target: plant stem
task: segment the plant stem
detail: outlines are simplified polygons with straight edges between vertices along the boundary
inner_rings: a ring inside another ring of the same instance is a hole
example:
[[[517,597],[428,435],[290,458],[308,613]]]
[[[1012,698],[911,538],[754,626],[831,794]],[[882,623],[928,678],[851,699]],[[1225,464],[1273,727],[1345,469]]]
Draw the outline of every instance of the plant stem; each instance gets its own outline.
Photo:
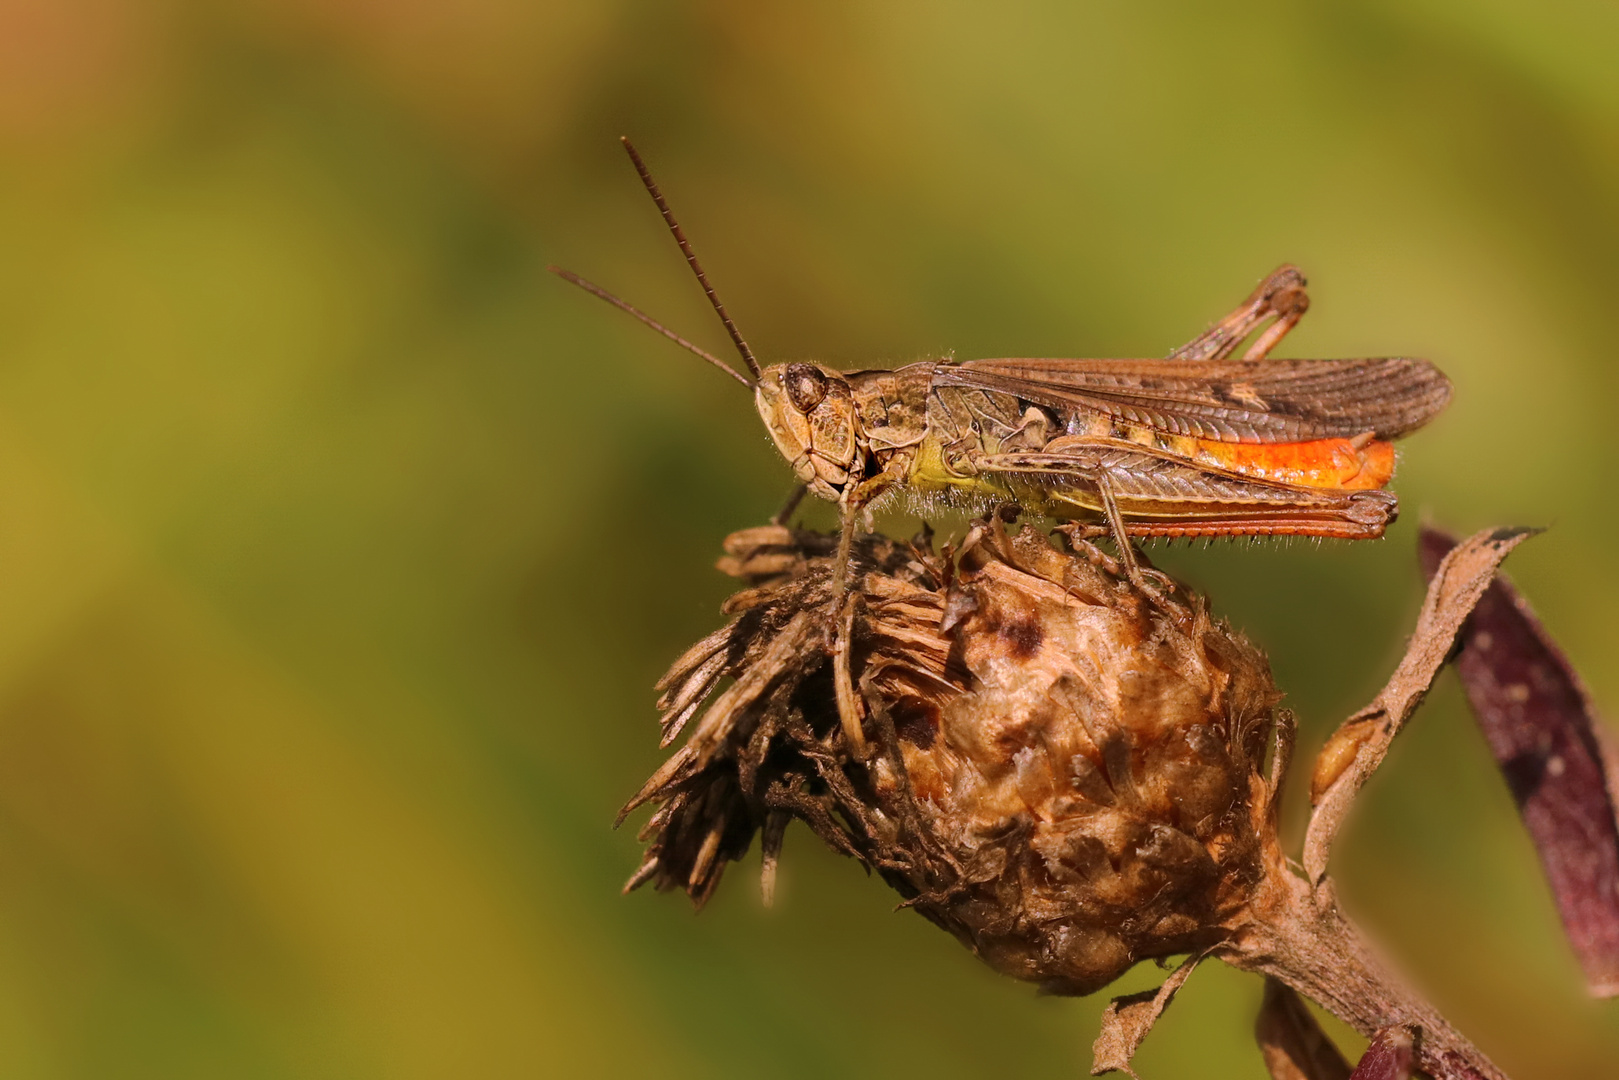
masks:
[[[1388,967],[1338,909],[1330,877],[1314,889],[1279,858],[1274,859],[1244,921],[1221,958],[1236,968],[1272,976],[1311,999],[1370,1039],[1386,1028],[1404,1026],[1417,1030],[1417,1067],[1436,1080],[1507,1080],[1507,1076]]]

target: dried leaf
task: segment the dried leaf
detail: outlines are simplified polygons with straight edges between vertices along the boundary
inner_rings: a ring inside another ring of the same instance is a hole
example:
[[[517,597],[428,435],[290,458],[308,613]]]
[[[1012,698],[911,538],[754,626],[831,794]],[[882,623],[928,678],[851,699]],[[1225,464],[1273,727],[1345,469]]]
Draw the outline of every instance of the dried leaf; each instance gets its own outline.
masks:
[[[1348,1080],[1352,1070],[1342,1054],[1322,1030],[1300,995],[1274,978],[1267,978],[1263,1001],[1255,1026],[1255,1036],[1272,1080]]]
[[[1157,990],[1122,996],[1112,1000],[1102,1015],[1100,1032],[1093,1046],[1093,1061],[1091,1075],[1096,1076],[1112,1071],[1122,1071],[1133,1077],[1137,1076],[1129,1064],[1135,1052],[1167,1006],[1201,959],[1203,954],[1196,954],[1181,963]]]
[[[786,828],[790,821],[790,816],[784,812],[773,811],[767,815],[761,834],[761,868],[760,877],[761,899],[765,907],[771,907],[774,901],[780,856]]]
[[[1414,1035],[1409,1027],[1396,1026],[1383,1029],[1375,1036],[1348,1080],[1408,1080],[1412,1075],[1414,1056]]]
[[[1603,732],[1589,698],[1570,664],[1511,585],[1498,577],[1485,593],[1466,625],[1456,666],[1469,700],[1538,850],[1569,939],[1585,971],[1591,994],[1604,997],[1619,994],[1619,828],[1615,819],[1612,773],[1602,743]],[[1441,532],[1425,528],[1420,549],[1425,570],[1434,567],[1456,542]]]
[[[1525,529],[1483,530],[1448,552],[1434,574],[1405,655],[1392,677],[1373,703],[1348,720],[1328,745],[1343,761],[1323,783],[1318,761],[1315,788],[1318,794],[1306,837],[1303,862],[1309,881],[1318,883],[1324,878],[1331,845],[1358,791],[1381,763],[1391,743],[1421,701],[1450,652],[1461,627],[1490,584],[1502,559],[1533,532]]]

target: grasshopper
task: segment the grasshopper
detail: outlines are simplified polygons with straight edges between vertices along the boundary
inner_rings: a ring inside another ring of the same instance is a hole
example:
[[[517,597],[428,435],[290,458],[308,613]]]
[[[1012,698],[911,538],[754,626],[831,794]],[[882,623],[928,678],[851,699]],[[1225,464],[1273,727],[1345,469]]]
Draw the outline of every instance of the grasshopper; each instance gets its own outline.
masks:
[[[993,359],[915,363],[892,370],[842,371],[797,361],[761,368],[712,286],[643,160],[626,138],[630,158],[748,369],[743,374],[605,290],[557,266],[550,270],[637,318],[752,389],[760,418],[802,485],[778,520],[782,520],[806,491],[838,504],[842,528],[836,587],[841,587],[854,530],[878,498],[896,490],[1014,501],[1030,511],[1073,522],[1082,537],[1112,535],[1131,579],[1139,577],[1130,537],[1301,536],[1365,539],[1380,537],[1397,514],[1397,498],[1383,489],[1395,471],[1393,439],[1416,429],[1440,412],[1450,398],[1450,381],[1429,362],[1415,358],[1265,359],[1310,306],[1304,276],[1290,264],[1276,269],[1237,309],[1164,359]],[[1240,359],[1233,354],[1257,333]]]

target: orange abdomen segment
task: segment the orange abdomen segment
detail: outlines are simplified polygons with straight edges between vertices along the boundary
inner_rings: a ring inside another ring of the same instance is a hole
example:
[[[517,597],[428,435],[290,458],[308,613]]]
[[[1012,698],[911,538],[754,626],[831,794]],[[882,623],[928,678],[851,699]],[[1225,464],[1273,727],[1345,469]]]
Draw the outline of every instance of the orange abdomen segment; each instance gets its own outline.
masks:
[[[1374,439],[1357,448],[1354,440],[1336,438],[1294,443],[1263,444],[1222,442],[1198,439],[1195,457],[1201,462],[1252,477],[1312,488],[1344,490],[1366,490],[1382,488],[1392,478],[1395,461],[1394,446],[1390,443]]]

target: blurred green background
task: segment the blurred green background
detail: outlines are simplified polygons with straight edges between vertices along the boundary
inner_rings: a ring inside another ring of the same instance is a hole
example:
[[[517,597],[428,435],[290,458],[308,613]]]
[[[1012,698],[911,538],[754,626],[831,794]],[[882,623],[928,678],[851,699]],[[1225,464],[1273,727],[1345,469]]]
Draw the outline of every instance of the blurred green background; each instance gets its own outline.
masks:
[[[638,857],[633,827],[611,832],[613,812],[659,761],[651,683],[686,643],[715,626],[728,582],[710,568],[724,534],[768,517],[790,486],[743,393],[672,346],[543,271],[553,261],[587,274],[722,353],[725,341],[615,141],[635,136],[759,354],[865,366],[942,355],[1161,355],[1227,310],[1280,261],[1308,272],[1316,305],[1282,355],[1425,354],[1457,384],[1450,412],[1403,446],[1403,519],[1384,543],[1157,550],[1270,652],[1310,749],[1389,672],[1420,596],[1412,545],[1422,515],[1460,531],[1502,522],[1551,525],[1509,568],[1607,706],[1619,702],[1615,330],[1619,274],[1619,9],[1605,2],[1139,3],[524,3],[517,0],[5,0],[0,6],[0,1046],[3,1077],[1082,1076],[1104,998],[1054,1000],[992,975],[858,870],[790,832],[777,908],[763,912],[745,864],[698,919],[680,896],[617,895]],[[1589,1002],[1513,808],[1448,675],[1369,791],[1338,861],[1347,902],[1450,1016],[1518,1079],[1612,1076],[1619,1065],[1619,1006]],[[1143,1077],[1260,1077],[1249,1033],[1259,983],[1211,964],[1198,973],[1137,1059]]]

